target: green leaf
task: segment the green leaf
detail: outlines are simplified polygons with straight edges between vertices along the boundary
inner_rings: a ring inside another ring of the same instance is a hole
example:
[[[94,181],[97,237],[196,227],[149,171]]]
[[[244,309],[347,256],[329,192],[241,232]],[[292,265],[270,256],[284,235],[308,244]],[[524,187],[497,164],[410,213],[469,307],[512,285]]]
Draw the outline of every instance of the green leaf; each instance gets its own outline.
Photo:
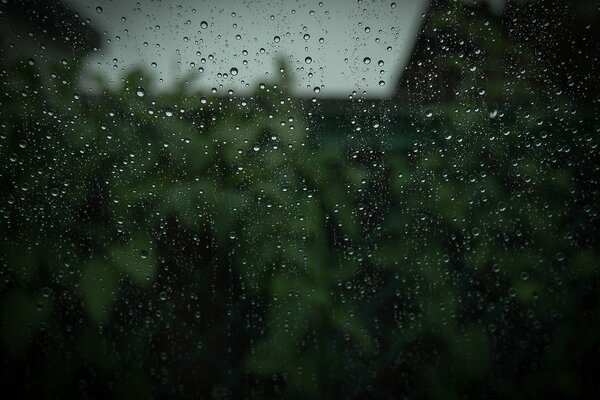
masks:
[[[109,251],[112,262],[116,269],[124,273],[138,285],[145,286],[151,282],[155,274],[156,256],[156,251],[153,249],[151,241],[148,236],[142,233],[138,233],[126,244],[112,247]]]
[[[107,320],[112,312],[116,300],[118,285],[118,273],[108,265],[100,261],[93,261],[86,266],[83,271],[80,286],[81,291],[87,312],[91,320],[97,323],[101,323]]]

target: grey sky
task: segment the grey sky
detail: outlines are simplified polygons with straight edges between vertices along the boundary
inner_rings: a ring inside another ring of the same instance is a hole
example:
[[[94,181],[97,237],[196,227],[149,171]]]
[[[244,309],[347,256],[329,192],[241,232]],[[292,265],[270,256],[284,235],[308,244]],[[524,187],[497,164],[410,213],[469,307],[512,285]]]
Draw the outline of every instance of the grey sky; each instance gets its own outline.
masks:
[[[284,57],[292,68],[295,81],[293,91],[296,95],[315,96],[314,87],[322,87],[318,97],[347,97],[352,91],[365,92],[367,97],[386,97],[393,93],[401,73],[412,51],[428,0],[362,1],[327,0],[319,1],[268,1],[198,0],[162,1],[134,0],[106,1],[72,0],[73,7],[84,16],[90,18],[94,27],[102,33],[103,49],[91,56],[82,84],[86,87],[92,86],[89,75],[99,73],[118,86],[122,73],[135,66],[141,66],[154,77],[148,84],[149,90],[167,90],[173,82],[192,72],[199,74],[193,85],[206,90],[215,87],[224,95],[230,88],[240,95],[246,93],[260,82],[269,81],[275,70],[275,58]],[[232,67],[237,69],[237,75],[231,75]],[[367,64],[363,61],[368,57],[371,61]]]

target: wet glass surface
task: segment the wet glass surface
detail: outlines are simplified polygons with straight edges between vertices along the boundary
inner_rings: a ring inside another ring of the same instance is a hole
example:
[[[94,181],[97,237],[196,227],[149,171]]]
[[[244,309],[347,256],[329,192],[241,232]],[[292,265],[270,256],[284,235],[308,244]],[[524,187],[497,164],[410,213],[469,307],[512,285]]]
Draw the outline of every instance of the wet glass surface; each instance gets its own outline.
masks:
[[[597,1],[269,1],[0,1],[0,381],[6,394],[22,398],[345,398],[349,399],[596,398],[599,388],[595,373],[600,365],[599,105],[600,6]]]

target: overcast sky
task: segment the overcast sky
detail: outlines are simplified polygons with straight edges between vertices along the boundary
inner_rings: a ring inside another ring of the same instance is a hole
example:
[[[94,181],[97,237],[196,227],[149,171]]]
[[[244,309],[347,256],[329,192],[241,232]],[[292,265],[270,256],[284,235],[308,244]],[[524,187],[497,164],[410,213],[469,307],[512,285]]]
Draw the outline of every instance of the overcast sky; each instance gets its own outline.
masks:
[[[100,73],[117,85],[124,72],[135,66],[141,66],[154,76],[147,88],[151,90],[167,90],[174,81],[191,72],[199,74],[195,84],[206,90],[216,87],[222,95],[231,89],[240,94],[248,93],[253,87],[272,78],[275,68],[274,60],[283,56],[292,68],[295,81],[293,89],[295,95],[315,96],[314,87],[320,87],[319,97],[347,97],[352,91],[365,92],[367,97],[383,98],[393,94],[401,73],[411,54],[429,0],[361,1],[342,0],[302,1],[278,0],[274,1],[194,0],[167,1],[131,0],[107,1],[71,0],[75,9],[92,20],[92,24],[102,35],[103,49],[89,58],[88,74]],[[89,80],[84,79],[84,85],[90,86]]]

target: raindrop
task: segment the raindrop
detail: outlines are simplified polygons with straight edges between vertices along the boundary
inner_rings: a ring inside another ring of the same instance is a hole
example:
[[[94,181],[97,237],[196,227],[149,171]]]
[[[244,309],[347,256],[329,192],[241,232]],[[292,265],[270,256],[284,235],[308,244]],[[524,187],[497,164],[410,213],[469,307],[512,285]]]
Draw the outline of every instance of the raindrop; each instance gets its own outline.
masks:
[[[145,94],[145,90],[141,87],[139,87],[136,89],[136,93],[138,97],[143,97]]]
[[[200,25],[202,29],[206,29],[208,27],[208,23],[206,21],[202,21]]]
[[[96,6],[96,11],[98,14],[102,14],[103,10],[103,8],[99,6],[97,8]]]
[[[238,73],[238,69],[234,67],[230,69],[230,73],[232,76],[236,76]]]
[[[371,59],[369,57],[365,57],[363,60],[364,64],[369,64],[371,63]]]

